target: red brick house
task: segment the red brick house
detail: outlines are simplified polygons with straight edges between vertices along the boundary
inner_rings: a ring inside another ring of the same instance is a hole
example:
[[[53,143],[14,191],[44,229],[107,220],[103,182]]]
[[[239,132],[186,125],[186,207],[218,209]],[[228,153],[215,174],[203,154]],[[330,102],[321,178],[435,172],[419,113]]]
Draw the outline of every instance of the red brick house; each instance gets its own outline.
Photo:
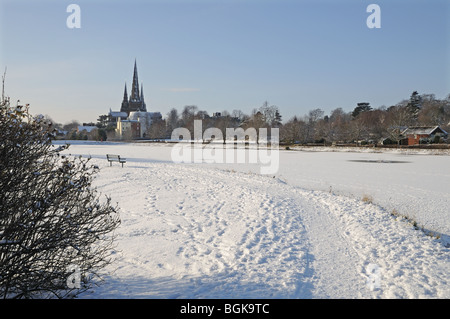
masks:
[[[404,130],[401,134],[404,138],[400,141],[402,145],[415,145],[420,144],[424,141],[433,141],[436,136],[446,138],[449,134],[438,126],[418,126],[416,127],[410,127]]]

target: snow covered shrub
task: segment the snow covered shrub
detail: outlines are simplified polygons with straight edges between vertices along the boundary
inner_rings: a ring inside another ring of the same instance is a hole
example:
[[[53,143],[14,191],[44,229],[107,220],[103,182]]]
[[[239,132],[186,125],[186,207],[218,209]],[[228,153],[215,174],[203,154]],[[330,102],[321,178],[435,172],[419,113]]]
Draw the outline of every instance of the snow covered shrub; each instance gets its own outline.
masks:
[[[89,159],[65,157],[59,153],[69,146],[55,148],[52,144],[54,133],[50,125],[44,122],[42,117],[34,117],[29,114],[28,107],[11,107],[8,99],[0,102],[0,298],[65,298],[69,296],[75,296],[96,284],[102,268],[110,263],[114,239],[114,231],[120,222],[117,207],[112,206],[109,197],[102,198],[91,185],[92,180],[97,168],[89,163]]]

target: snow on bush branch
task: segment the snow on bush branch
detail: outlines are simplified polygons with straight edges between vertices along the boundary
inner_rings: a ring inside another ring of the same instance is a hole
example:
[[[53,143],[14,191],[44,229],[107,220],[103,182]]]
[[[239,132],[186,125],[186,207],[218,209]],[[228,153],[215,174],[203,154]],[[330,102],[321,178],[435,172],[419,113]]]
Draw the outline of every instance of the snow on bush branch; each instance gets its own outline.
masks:
[[[102,268],[111,262],[111,253],[114,246],[114,231],[120,223],[118,208],[113,206],[109,197],[103,197],[91,186],[92,180],[98,168],[90,164],[89,159],[65,157],[59,153],[70,146],[55,148],[52,144],[55,134],[51,124],[46,122],[42,117],[34,117],[29,112],[28,105],[11,107],[8,99],[3,97],[0,106],[0,204],[0,298],[63,298],[76,295],[88,289],[97,283]],[[79,286],[68,285],[71,265],[76,265],[80,275]]]

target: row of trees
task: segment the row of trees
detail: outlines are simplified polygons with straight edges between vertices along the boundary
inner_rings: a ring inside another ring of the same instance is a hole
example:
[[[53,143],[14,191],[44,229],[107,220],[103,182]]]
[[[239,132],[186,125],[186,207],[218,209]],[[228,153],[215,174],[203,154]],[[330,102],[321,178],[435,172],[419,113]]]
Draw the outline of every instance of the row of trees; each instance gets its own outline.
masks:
[[[240,127],[244,129],[251,127],[255,129],[277,127],[280,131],[280,142],[289,143],[327,143],[340,142],[344,143],[365,142],[377,142],[383,139],[388,139],[394,143],[399,141],[401,131],[407,127],[414,126],[441,126],[445,131],[450,131],[450,95],[443,99],[437,99],[434,94],[420,94],[415,90],[409,98],[389,107],[383,106],[374,109],[368,102],[358,103],[353,110],[347,111],[339,107],[327,114],[320,108],[316,108],[303,115],[297,115],[283,122],[281,112],[277,106],[264,102],[261,107],[253,109],[249,115],[237,109],[230,112],[226,110],[219,113],[210,114],[194,105],[187,105],[180,111],[173,107],[167,114],[165,118],[153,123],[146,133],[146,138],[157,139],[168,139],[175,128],[183,127],[188,128],[193,136],[193,126],[195,120],[202,120],[202,130],[212,127],[220,128],[225,136],[225,128],[235,128]],[[113,139],[115,134],[115,126],[108,126],[104,124],[104,120],[100,116],[97,123],[98,129],[90,133],[84,132],[76,132],[76,128],[81,124],[75,121],[62,125],[55,124],[57,128],[67,133],[61,138],[72,139],[79,139],[100,140]]]
[[[434,94],[425,94],[421,95],[415,91],[409,98],[389,107],[383,106],[374,109],[368,102],[359,103],[352,111],[346,111],[342,108],[336,108],[326,115],[322,109],[318,108],[309,111],[306,115],[293,117],[283,123],[279,108],[275,105],[270,105],[266,100],[260,108],[252,110],[251,114],[246,114],[240,110],[226,111],[210,115],[205,111],[199,110],[197,106],[185,106],[180,114],[175,107],[168,113],[166,119],[152,126],[147,136],[151,138],[170,138],[171,133],[175,128],[182,127],[188,128],[193,135],[193,126],[194,120],[202,120],[202,128],[216,127],[222,130],[225,137],[225,128],[229,127],[234,128],[241,127],[245,129],[252,127],[256,129],[276,127],[280,129],[280,141],[286,143],[325,143],[340,142],[344,143],[357,142],[377,142],[383,139],[389,139],[395,143],[401,138],[400,133],[406,128],[412,126],[440,126],[445,130],[450,131],[450,95],[443,99],[437,99]]]
[[[219,128],[225,137],[225,129],[241,127],[245,129],[249,127],[257,128],[270,127],[282,127],[282,118],[277,106],[271,105],[266,101],[259,109],[254,109],[249,116],[240,110],[234,110],[230,113],[226,111],[214,113],[210,116],[208,112],[200,110],[195,106],[185,106],[180,115],[175,107],[168,113],[165,123],[165,136],[170,137],[171,133],[175,128],[184,127],[193,132],[194,120],[202,120],[202,126],[203,130],[213,127]]]
[[[114,138],[115,134],[114,131],[116,127],[107,127],[99,122],[95,123],[81,123],[75,120],[73,120],[67,123],[63,124],[55,122],[49,115],[46,115],[42,118],[47,122],[51,122],[53,127],[56,131],[56,138],[60,139],[75,140],[93,140],[104,141],[108,139]],[[97,126],[97,129],[90,131],[78,131],[78,126]]]
[[[443,100],[437,99],[433,94],[419,95],[416,91],[411,94],[409,99],[401,101],[395,105],[388,107],[383,106],[375,109],[371,107],[369,103],[359,103],[352,112],[346,112],[341,108],[334,109],[328,116],[320,109],[311,110],[306,116],[293,118],[283,125],[282,133],[282,139],[288,142],[308,143],[313,142],[377,142],[385,138],[390,139],[393,143],[398,142],[401,138],[400,134],[405,128],[413,126],[440,126],[445,130],[450,129],[450,95]]]

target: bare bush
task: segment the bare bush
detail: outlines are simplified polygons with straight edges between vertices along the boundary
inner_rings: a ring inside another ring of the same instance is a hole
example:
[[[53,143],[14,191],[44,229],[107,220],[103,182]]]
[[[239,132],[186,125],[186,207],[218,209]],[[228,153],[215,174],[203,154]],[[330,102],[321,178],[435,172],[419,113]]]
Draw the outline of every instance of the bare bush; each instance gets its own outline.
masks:
[[[28,106],[10,107],[9,100],[5,99],[0,103],[0,280],[0,298],[62,298],[75,296],[96,284],[102,268],[110,263],[114,240],[114,231],[120,222],[117,207],[111,206],[111,199],[107,197],[103,199],[91,185],[94,176],[98,168],[89,163],[89,159],[64,157],[60,152],[69,146],[55,148],[52,144],[54,134],[52,127],[45,122],[42,117],[32,117],[28,111]]]

